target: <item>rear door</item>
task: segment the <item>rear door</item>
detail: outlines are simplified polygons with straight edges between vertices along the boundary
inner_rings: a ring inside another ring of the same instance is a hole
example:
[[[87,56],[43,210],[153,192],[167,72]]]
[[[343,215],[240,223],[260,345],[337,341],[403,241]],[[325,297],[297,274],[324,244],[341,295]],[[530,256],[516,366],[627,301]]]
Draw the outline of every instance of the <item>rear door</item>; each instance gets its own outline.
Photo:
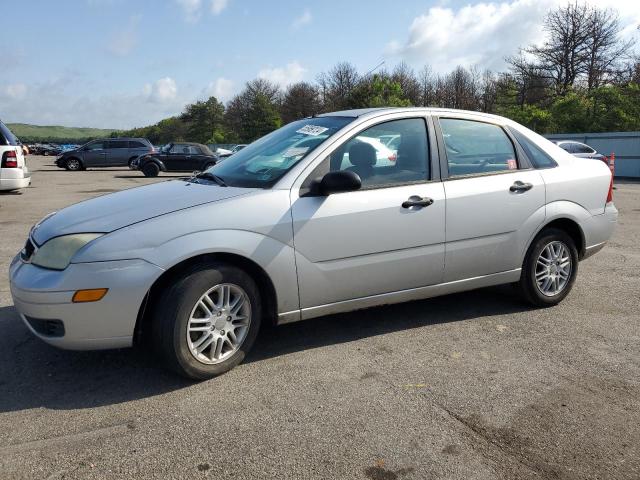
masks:
[[[533,169],[515,141],[501,125],[485,121],[465,118],[442,118],[438,120],[439,130],[439,144],[442,160],[441,166],[447,177],[444,183],[446,198],[446,245],[444,282],[448,282],[513,270],[521,267],[523,249],[533,233],[544,220],[545,212],[545,185],[539,172]]]

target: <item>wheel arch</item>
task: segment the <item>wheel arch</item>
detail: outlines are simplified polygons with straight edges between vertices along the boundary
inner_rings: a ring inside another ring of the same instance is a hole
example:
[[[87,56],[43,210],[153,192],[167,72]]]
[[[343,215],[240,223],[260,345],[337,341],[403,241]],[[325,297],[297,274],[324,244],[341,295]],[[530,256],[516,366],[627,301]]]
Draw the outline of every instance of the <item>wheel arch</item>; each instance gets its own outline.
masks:
[[[219,261],[233,265],[245,271],[256,281],[261,297],[265,314],[265,320],[267,324],[276,325],[277,321],[277,294],[273,282],[265,270],[254,261],[244,256],[232,253],[220,252],[200,254],[186,259],[172,266],[156,279],[145,295],[139,309],[134,330],[133,339],[135,345],[142,342],[149,336],[145,334],[150,330],[153,314],[153,308],[151,307],[171,280],[192,266],[205,261]]]
[[[529,252],[532,244],[539,234],[546,229],[555,228],[564,231],[571,237],[575,244],[578,251],[578,258],[582,259],[586,252],[586,243],[585,234],[579,223],[574,219],[567,217],[557,217],[543,224],[534,234],[527,245],[526,252]]]
[[[144,163],[139,164],[139,167],[140,171],[147,163],[153,163],[157,165],[159,167],[160,171],[165,172],[167,171],[165,166],[163,162],[157,158],[155,157],[150,157],[145,160]]]

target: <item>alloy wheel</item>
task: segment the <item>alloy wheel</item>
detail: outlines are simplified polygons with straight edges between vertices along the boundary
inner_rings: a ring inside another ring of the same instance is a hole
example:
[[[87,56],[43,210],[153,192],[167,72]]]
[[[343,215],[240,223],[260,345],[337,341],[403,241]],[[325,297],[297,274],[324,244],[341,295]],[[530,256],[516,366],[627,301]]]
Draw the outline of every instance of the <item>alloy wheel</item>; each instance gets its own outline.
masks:
[[[238,351],[248,334],[251,320],[251,304],[245,291],[238,285],[227,283],[216,285],[201,296],[192,309],[187,326],[187,344],[192,355],[200,362],[206,364],[215,364],[223,362]]]
[[[536,262],[535,273],[536,284],[539,290],[543,295],[551,297],[556,295],[563,291],[567,285],[571,277],[572,267],[572,260],[570,252],[567,246],[563,242],[555,240],[549,243],[543,248]]]
[[[66,162],[66,167],[70,170],[75,171],[80,170],[80,162],[76,159],[68,159]]]

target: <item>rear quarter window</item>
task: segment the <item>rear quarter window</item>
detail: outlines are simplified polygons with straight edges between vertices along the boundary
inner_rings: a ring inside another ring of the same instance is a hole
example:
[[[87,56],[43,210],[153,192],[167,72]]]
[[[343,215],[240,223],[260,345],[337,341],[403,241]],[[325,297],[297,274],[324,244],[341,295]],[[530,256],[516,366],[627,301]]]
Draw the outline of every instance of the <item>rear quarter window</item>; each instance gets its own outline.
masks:
[[[523,150],[535,168],[551,168],[557,166],[557,163],[545,152],[531,140],[529,139],[523,134],[512,128],[509,128],[509,130]]]
[[[130,141],[129,144],[129,148],[134,149],[145,148],[149,148],[149,146],[139,141]]]
[[[15,136],[4,123],[0,122],[0,145],[8,145],[15,146],[19,145],[19,141]]]

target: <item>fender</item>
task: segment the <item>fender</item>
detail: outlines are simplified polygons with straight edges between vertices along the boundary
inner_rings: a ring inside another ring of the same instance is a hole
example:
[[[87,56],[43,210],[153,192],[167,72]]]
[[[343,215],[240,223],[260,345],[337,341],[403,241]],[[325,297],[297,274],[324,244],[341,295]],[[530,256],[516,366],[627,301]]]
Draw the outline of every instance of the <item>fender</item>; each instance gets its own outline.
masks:
[[[161,171],[166,172],[167,170],[163,162],[157,158],[155,157],[151,157],[147,159],[146,159],[144,163],[140,165],[139,166],[140,171],[146,163],[150,162],[155,163],[159,167]]]
[[[535,238],[547,225],[556,220],[566,219],[572,221],[577,224],[582,236],[584,245],[587,245],[587,240],[585,235],[584,226],[591,218],[590,212],[577,203],[565,200],[550,202],[545,207],[545,216],[544,220],[533,232],[529,237],[527,242],[525,243],[521,252],[521,256],[523,260],[532,243]]]
[[[148,244],[133,248],[124,241],[120,242],[121,235],[131,237],[134,232],[127,228],[111,234],[105,240],[109,241],[108,255],[96,252],[90,257],[76,259],[77,263],[86,262],[107,261],[111,258],[144,260],[162,269],[147,287],[151,286],[163,272],[184,261],[205,254],[233,254],[246,258],[261,267],[269,277],[274,286],[278,302],[277,313],[297,311],[299,307],[298,285],[293,247],[270,236],[250,231],[225,229],[205,230],[180,235],[165,239],[159,244],[152,245]],[[120,245],[119,251],[114,251],[113,245]]]
[[[212,230],[192,233],[172,239],[149,252],[144,258],[166,270],[190,258],[209,253],[226,253],[238,255],[246,258],[257,264],[267,273],[275,288],[278,301],[277,309],[278,313],[290,312],[299,309],[298,287],[293,247],[271,237],[250,231],[234,230]]]

